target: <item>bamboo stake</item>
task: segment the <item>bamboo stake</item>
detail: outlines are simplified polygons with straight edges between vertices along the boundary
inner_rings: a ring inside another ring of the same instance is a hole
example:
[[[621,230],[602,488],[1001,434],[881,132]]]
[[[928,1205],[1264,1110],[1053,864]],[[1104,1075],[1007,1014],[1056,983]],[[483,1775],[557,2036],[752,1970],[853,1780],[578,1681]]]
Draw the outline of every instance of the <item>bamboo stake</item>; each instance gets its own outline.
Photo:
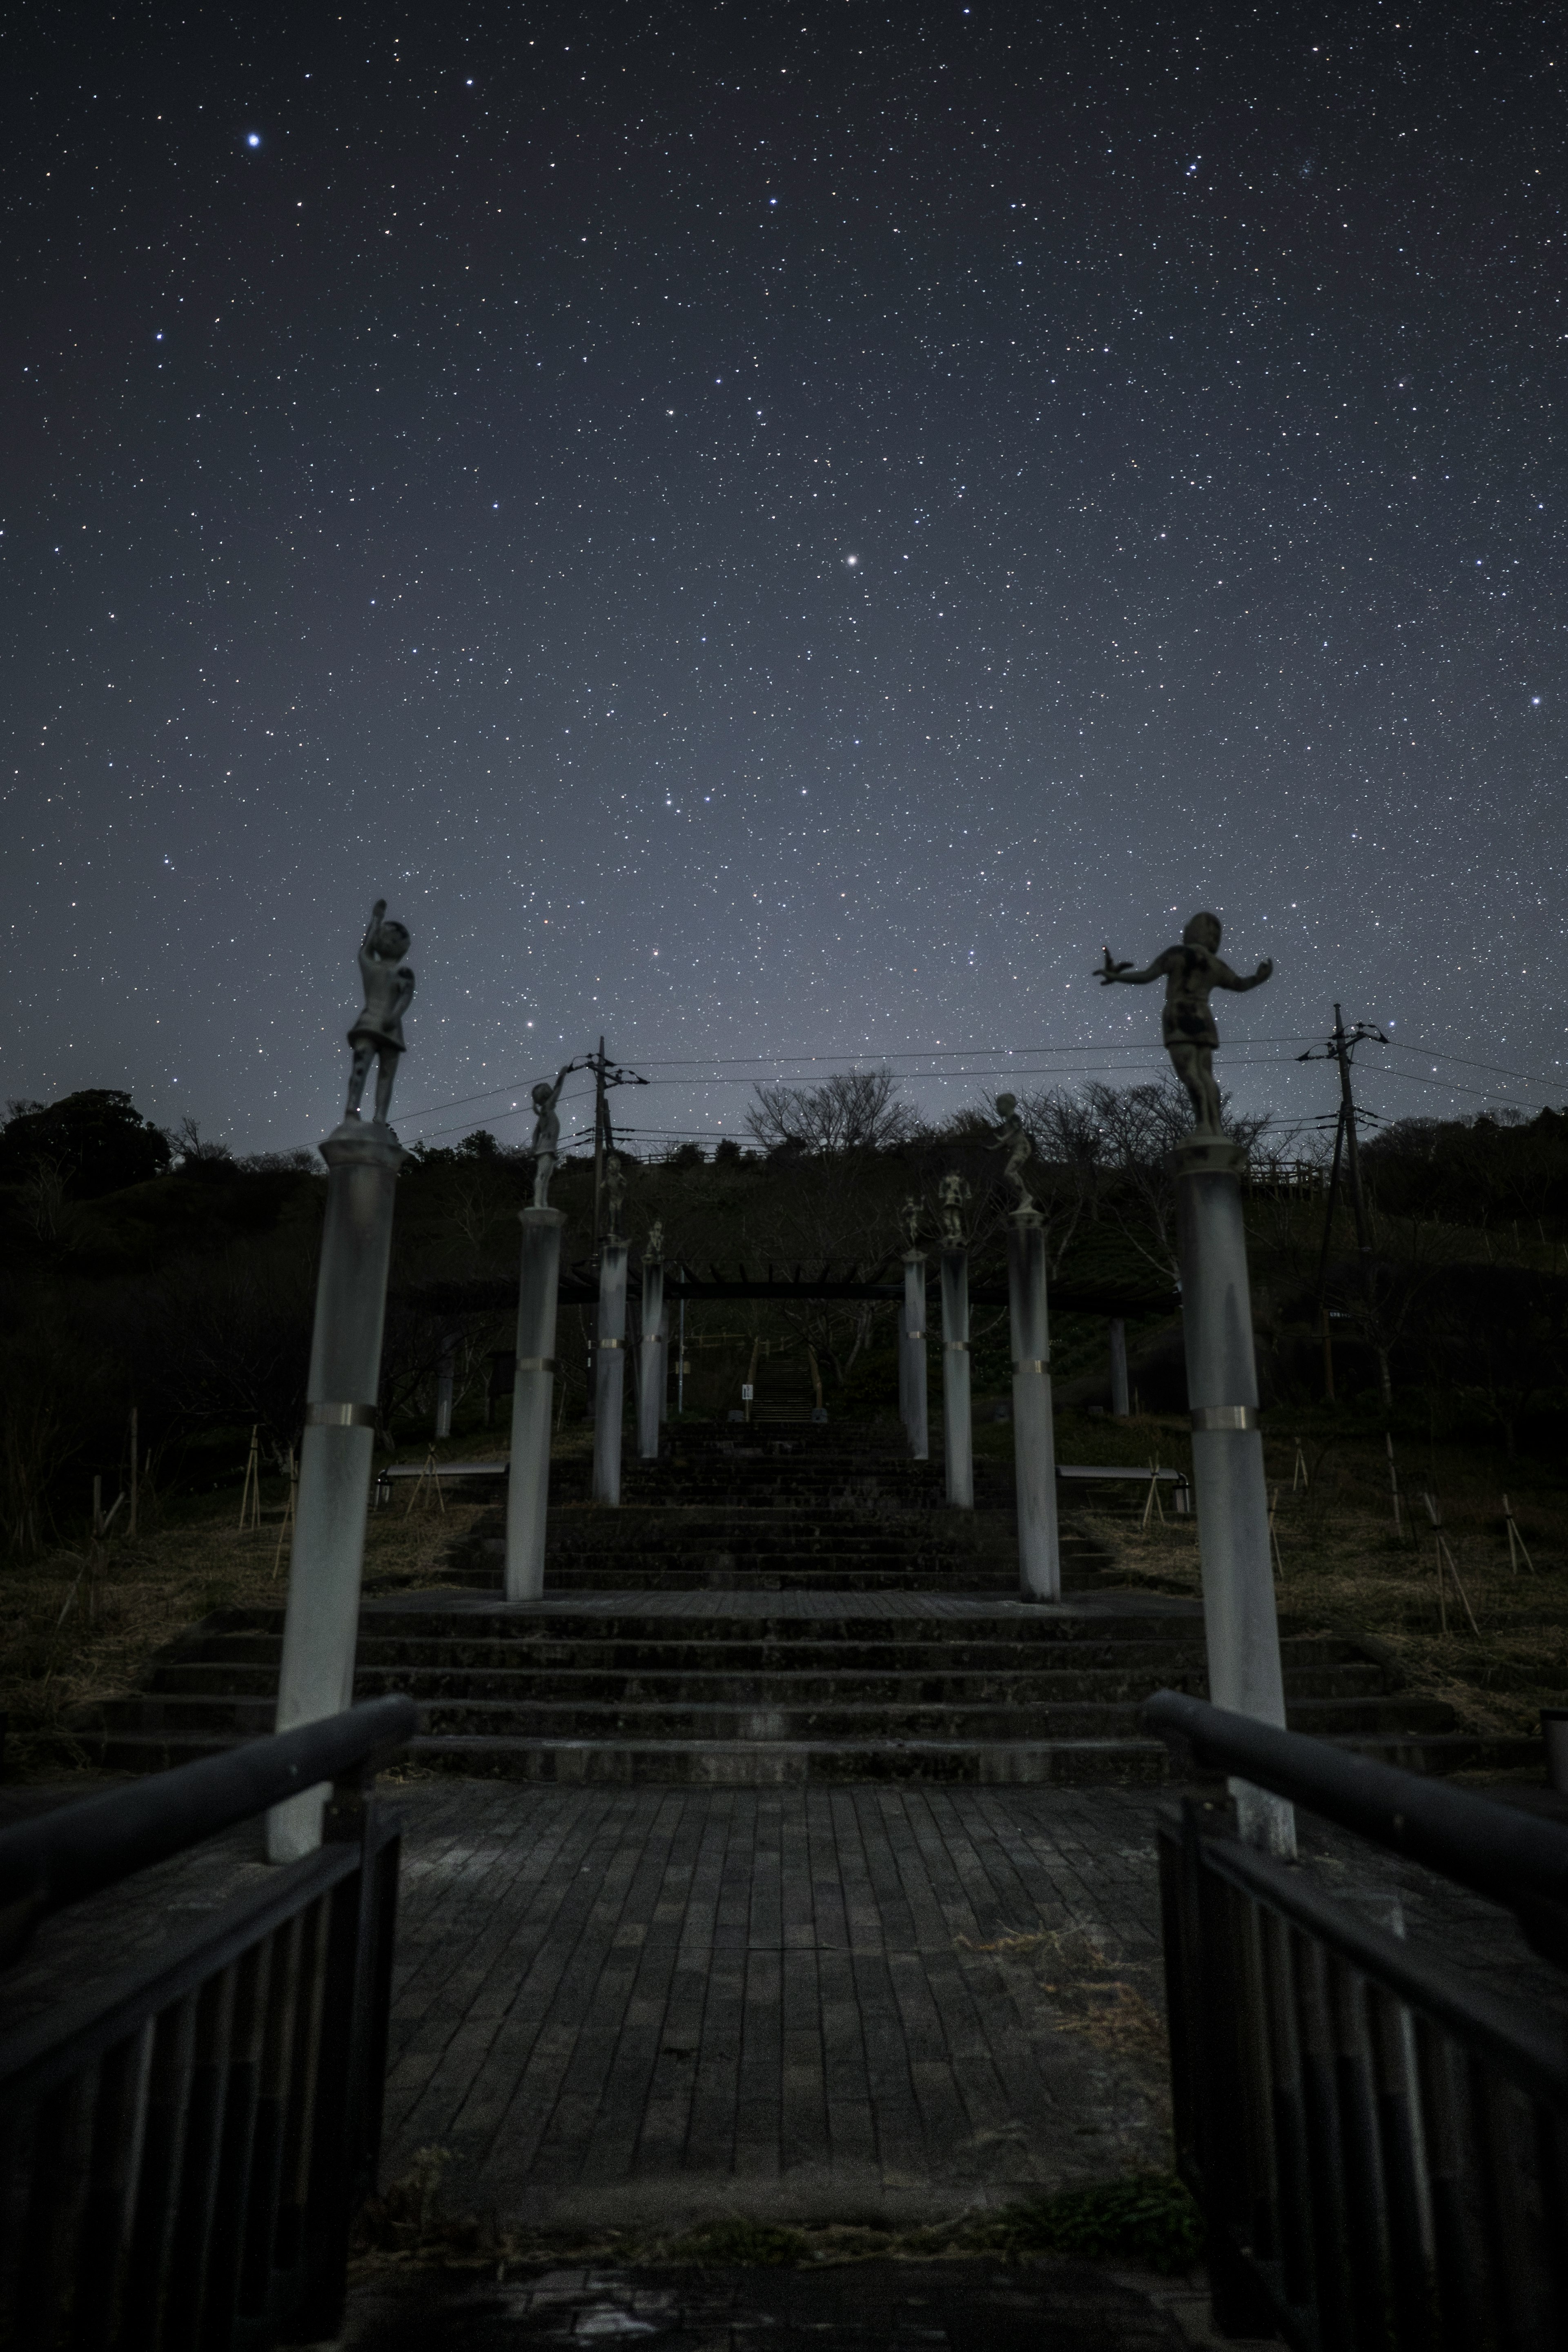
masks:
[[[285,1538],[295,1523],[296,1500],[299,1473],[295,1451],[291,1444],[289,1449],[288,1459],[289,1487],[275,1554],[273,1576],[277,1576],[280,1567]]]
[[[245,1532],[248,1525],[253,1530],[260,1526],[258,1440],[257,1424],[252,1428],[238,1519],[238,1531]]]
[[[130,1410],[130,1504],[126,1535],[134,1540],[138,1533],[139,1487],[139,1411],[134,1403]]]
[[[1276,1528],[1276,1519],[1280,1488],[1277,1486],[1272,1491],[1268,1519],[1268,1531],[1277,1575],[1282,1580],[1284,1572]]]
[[[1446,1540],[1440,1510],[1429,1490],[1423,1496],[1435,1535],[1441,1631],[1446,1634],[1447,1631],[1445,1571],[1451,1580],[1474,1633],[1479,1638],[1480,1631],[1458,1570],[1452,1552]]]
[[[1508,1495],[1502,1495],[1503,1512],[1510,1549],[1510,1570],[1517,1575],[1519,1559],[1521,1556],[1525,1565],[1533,1574],[1533,1562],[1517,1527]]]
[[[1385,1445],[1388,1465],[1394,1526],[1397,1539],[1403,1539],[1403,1529],[1401,1520],[1401,1498],[1391,1433],[1385,1432]]]
[[[1293,1495],[1299,1488],[1305,1490],[1310,1489],[1310,1476],[1302,1443],[1298,1433],[1294,1440],[1295,1453],[1291,1485]]]
[[[405,1516],[410,1516],[420,1495],[427,1482],[433,1486],[440,1512],[445,1515],[446,1504],[432,1446],[428,1451],[410,1498]]]

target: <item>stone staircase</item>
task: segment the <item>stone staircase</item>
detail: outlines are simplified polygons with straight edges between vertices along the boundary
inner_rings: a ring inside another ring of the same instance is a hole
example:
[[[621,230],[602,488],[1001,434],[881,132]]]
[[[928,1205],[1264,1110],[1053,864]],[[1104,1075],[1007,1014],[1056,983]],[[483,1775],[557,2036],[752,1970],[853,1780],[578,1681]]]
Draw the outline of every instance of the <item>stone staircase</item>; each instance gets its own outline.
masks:
[[[1163,1780],[1168,1750],[1140,1731],[1138,1707],[1157,1686],[1205,1692],[1202,1612],[1189,1600],[1111,1590],[1103,1558],[1084,1535],[1064,1528],[1062,1602],[1020,1602],[1005,1477],[983,1468],[973,1517],[941,1509],[941,1468],[819,1428],[784,1438],[722,1440],[657,1465],[629,1465],[620,1510],[593,1509],[570,1474],[552,1511],[543,1600],[508,1605],[501,1595],[501,1513],[489,1514],[445,1570],[440,1589],[368,1598],[362,1608],[355,1696],[407,1692],[422,1712],[415,1760],[427,1767],[542,1781],[737,1784],[909,1779],[1012,1784]],[[155,1770],[271,1728],[283,1625],[280,1609],[221,1612],[187,1632],[156,1660],[146,1689],[98,1708],[77,1733],[105,1767]],[[1281,1628],[1290,1726],[1423,1770],[1488,1760],[1443,1703],[1394,1690],[1384,1668],[1353,1643],[1286,1623]]]

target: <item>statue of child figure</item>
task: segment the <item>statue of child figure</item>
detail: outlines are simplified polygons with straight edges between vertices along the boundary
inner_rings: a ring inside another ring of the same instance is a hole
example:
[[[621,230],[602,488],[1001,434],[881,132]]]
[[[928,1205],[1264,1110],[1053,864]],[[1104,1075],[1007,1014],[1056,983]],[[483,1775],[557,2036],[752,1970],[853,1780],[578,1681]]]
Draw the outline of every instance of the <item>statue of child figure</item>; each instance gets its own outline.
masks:
[[[1039,1221],[1039,1210],[1025,1181],[1025,1171],[1034,1154],[1033,1140],[1017,1109],[1016,1098],[1009,1092],[994,1098],[1000,1122],[989,1149],[1004,1151],[1003,1180],[1014,1188],[1017,1196],[1012,1213],[1027,1221]]]
[[[344,1118],[356,1118],[373,1059],[378,1065],[374,1119],[378,1126],[386,1124],[398,1061],[405,1047],[402,1021],[415,992],[415,975],[404,961],[411,943],[410,932],[400,921],[385,919],[386,901],[375,902],[358,955],[365,1002],[348,1035],[353,1053]]]
[[[1144,984],[1164,976],[1168,984],[1163,1012],[1163,1038],[1176,1074],[1193,1104],[1197,1130],[1218,1134],[1221,1129],[1221,1100],[1212,1065],[1213,1053],[1219,1042],[1209,997],[1215,986],[1240,992],[1263,984],[1272,975],[1272,961],[1264,960],[1251,977],[1239,976],[1216,954],[1222,935],[1220,921],[1212,913],[1199,912],[1184,925],[1181,945],[1164,950],[1144,971],[1133,971],[1129,962],[1113,962],[1108,947],[1096,976],[1104,983]]]
[[[944,1245],[950,1248],[963,1248],[967,1241],[964,1213],[972,1195],[968,1181],[958,1171],[951,1171],[942,1178],[938,1190]]]
[[[574,1061],[561,1069],[554,1083],[541,1081],[533,1086],[531,1097],[536,1115],[531,1148],[533,1156],[533,1188],[531,1204],[535,1209],[548,1207],[548,1189],[559,1158],[560,1126],[558,1105],[565,1079],[578,1066]]]

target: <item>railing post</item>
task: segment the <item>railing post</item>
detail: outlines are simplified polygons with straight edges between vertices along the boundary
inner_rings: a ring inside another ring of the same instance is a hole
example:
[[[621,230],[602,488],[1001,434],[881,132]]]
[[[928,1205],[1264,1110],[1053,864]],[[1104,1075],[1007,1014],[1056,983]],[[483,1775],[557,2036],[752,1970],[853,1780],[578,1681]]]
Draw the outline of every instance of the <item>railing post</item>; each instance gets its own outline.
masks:
[[[560,1250],[564,1212],[532,1205],[521,1211],[521,1245],[506,1531],[505,1594],[509,1601],[538,1598],[543,1591],[548,1504]]]
[[[1007,1244],[1012,1348],[1012,1397],[1021,1596],[1027,1601],[1056,1601],[1061,1591],[1057,1506],[1045,1229],[1037,1212],[1026,1207],[1013,1212],[1008,1219]]]
[[[595,1356],[595,1412],[592,1499],[596,1505],[619,1506],[625,1362],[627,1244],[611,1239],[602,1244]]]
[[[943,1403],[946,1501],[950,1508],[973,1509],[973,1451],[967,1248],[963,1246],[944,1246],[942,1252],[942,1290],[943,1348]]]
[[[1172,1152],[1183,1288],[1183,1315],[1199,1536],[1210,1696],[1214,1703],[1284,1728],[1286,1717],[1271,1561],[1245,1236],[1239,1182],[1247,1158],[1242,1148],[1207,1131],[1193,1134]],[[1296,1855],[1294,1810],[1287,1801],[1239,1780],[1232,1782],[1242,1838],[1287,1860]]]
[[[276,1720],[279,1733],[342,1711],[352,1705],[363,1545],[376,1416],[386,1286],[397,1173],[405,1155],[391,1127],[377,1121],[363,1124],[356,1110],[320,1146],[329,1169],[327,1204],[318,1282]],[[317,1787],[274,1807],[268,1819],[267,1853],[274,1864],[296,1860],[319,1847],[324,1789]]]

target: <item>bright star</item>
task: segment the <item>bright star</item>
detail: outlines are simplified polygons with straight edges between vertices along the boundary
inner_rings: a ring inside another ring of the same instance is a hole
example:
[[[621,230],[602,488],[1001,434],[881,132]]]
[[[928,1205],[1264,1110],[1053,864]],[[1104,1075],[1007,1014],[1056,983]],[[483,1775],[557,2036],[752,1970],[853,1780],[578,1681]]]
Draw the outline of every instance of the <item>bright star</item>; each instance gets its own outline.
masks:
[[[261,143],[260,134],[253,131],[247,134],[247,146],[252,149],[258,149]]]
[[[850,569],[858,566],[859,559],[856,554],[847,554],[845,560],[847,564]]]

